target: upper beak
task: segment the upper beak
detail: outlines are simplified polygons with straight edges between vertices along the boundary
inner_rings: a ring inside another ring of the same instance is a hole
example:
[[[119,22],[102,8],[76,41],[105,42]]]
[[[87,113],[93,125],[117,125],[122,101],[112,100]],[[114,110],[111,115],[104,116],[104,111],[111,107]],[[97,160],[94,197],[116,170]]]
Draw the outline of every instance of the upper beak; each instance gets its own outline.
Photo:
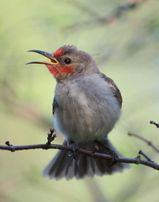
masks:
[[[50,53],[44,51],[38,50],[29,50],[29,52],[34,52],[42,55],[51,60],[52,63],[45,62],[41,62],[35,61],[27,63],[28,64],[43,64],[47,65],[58,64],[59,63],[57,59]]]

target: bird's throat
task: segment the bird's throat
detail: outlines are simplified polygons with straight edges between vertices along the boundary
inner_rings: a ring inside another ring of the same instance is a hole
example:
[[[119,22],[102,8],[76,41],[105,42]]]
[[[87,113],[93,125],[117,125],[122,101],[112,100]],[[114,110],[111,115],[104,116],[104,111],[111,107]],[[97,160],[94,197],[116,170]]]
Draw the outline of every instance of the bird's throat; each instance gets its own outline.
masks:
[[[47,67],[51,74],[56,78],[58,78],[60,76],[61,77],[65,77],[66,75],[73,74],[75,70],[75,67],[72,65],[66,66],[62,66],[56,67],[53,65],[47,65]]]

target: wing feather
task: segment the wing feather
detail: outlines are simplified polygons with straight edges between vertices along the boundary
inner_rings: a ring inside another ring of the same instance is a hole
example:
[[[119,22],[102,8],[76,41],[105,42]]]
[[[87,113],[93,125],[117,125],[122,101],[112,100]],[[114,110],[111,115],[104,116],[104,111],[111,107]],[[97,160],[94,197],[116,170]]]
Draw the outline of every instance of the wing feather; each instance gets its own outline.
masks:
[[[110,89],[111,88],[114,95],[117,99],[121,108],[122,105],[122,97],[120,91],[117,86],[112,79],[106,76],[105,74],[101,73],[101,77],[110,85]]]
[[[56,109],[58,108],[58,104],[55,98],[55,96],[53,101],[52,108],[52,113],[54,114]]]

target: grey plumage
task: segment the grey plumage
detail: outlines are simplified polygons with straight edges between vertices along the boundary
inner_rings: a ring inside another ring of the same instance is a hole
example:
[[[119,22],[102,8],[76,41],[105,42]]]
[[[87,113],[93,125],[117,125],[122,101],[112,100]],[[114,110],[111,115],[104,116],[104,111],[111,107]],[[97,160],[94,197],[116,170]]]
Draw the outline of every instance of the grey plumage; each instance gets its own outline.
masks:
[[[104,138],[113,127],[120,115],[120,106],[109,85],[101,76],[98,72],[94,74],[78,77],[72,80],[67,80],[61,83],[58,83],[56,88],[55,95],[55,100],[59,107],[55,110],[54,117],[54,127],[57,131],[59,130],[64,134],[66,138],[75,142],[82,142]]]
[[[117,157],[120,155],[107,139],[107,135],[113,128],[119,118],[122,104],[122,97],[119,90],[113,80],[101,73],[92,57],[88,54],[79,50],[73,46],[63,46],[54,53],[52,54],[42,51],[34,50],[34,52],[41,54],[50,59],[52,63],[44,62],[32,62],[32,64],[45,64],[56,79],[57,83],[53,105],[53,110],[54,128],[57,134],[62,133],[65,138],[64,144],[68,144],[72,142],[78,146],[90,150],[113,155]],[[116,171],[120,171],[127,166],[122,163],[116,163],[112,164],[112,162],[108,160],[100,159],[87,156],[79,153],[75,159],[66,151],[58,151],[58,153],[45,169],[44,174],[52,178],[59,179],[63,177],[70,179],[74,177],[78,178],[82,178],[86,176],[90,176],[107,174],[111,174]]]
[[[98,158],[87,156],[85,154],[81,154],[77,153],[77,155],[75,159],[71,156],[69,155],[67,151],[61,150],[63,151],[59,151],[53,159],[45,169],[44,171],[44,175],[48,176],[52,179],[53,178],[58,180],[64,177],[67,179],[71,179],[74,177],[78,179],[83,178],[87,176],[91,177],[95,175],[100,175],[111,174],[117,171],[121,171],[127,166],[122,163],[115,163],[113,164],[111,160],[100,159]],[[81,148],[84,148],[93,151],[95,151],[112,155],[113,151],[116,156],[121,156],[111,144],[108,140],[102,140],[100,143],[92,141],[84,143],[80,143],[77,145]],[[65,140],[64,145],[68,144]]]

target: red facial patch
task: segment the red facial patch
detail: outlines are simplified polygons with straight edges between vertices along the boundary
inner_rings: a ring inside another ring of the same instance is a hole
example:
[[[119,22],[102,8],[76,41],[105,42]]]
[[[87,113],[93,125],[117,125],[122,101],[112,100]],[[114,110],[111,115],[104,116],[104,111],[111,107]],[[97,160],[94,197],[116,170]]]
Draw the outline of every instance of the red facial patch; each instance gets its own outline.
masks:
[[[56,68],[55,68],[51,65],[47,65],[47,67],[51,74],[56,78],[57,77],[59,73]]]
[[[74,66],[64,66],[60,67],[60,69],[61,73],[68,74],[72,74],[75,70]]]
[[[53,65],[47,65],[48,69],[52,75],[56,78],[59,76],[65,76],[65,75],[74,73],[75,69],[74,66],[60,66],[56,68],[58,68],[57,70],[54,66],[53,68]]]
[[[63,55],[64,54],[64,50],[61,48],[58,49],[53,53],[54,57],[59,57]]]

